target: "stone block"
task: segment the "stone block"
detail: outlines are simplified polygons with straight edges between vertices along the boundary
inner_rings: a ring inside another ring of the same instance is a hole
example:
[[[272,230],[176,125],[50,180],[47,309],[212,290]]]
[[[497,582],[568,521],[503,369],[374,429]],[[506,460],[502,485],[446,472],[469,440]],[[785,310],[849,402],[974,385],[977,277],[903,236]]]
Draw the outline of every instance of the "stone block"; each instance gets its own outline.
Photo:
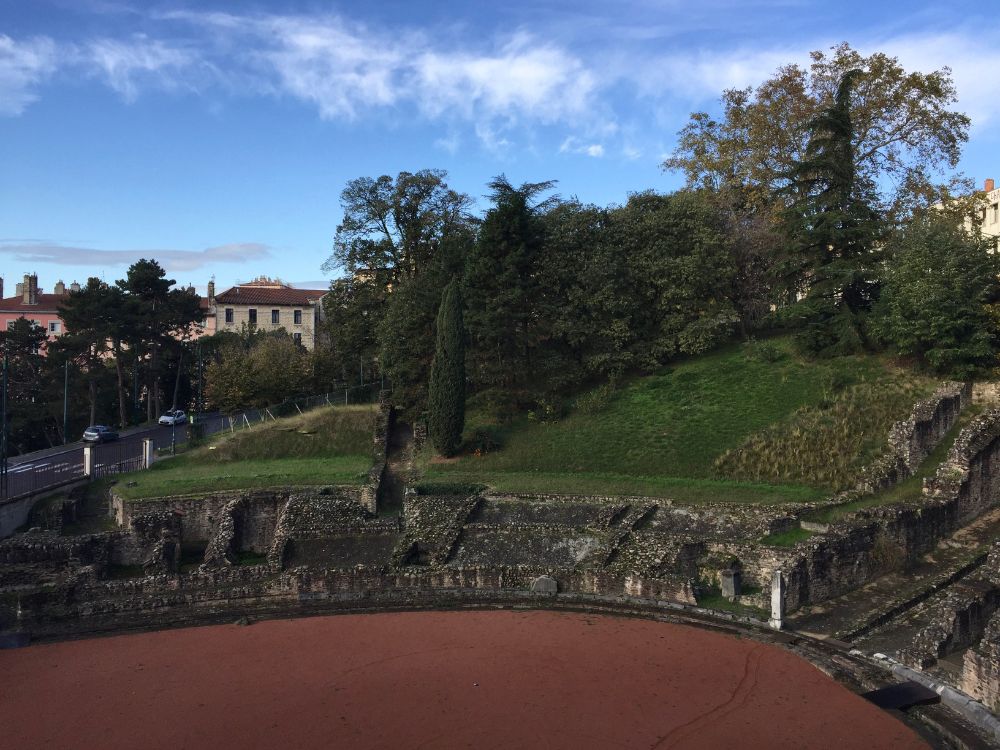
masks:
[[[532,581],[530,589],[532,593],[548,595],[554,596],[558,591],[558,584],[556,580],[550,576],[543,575],[536,578]]]
[[[732,568],[721,571],[721,592],[723,596],[732,601],[741,594],[742,580],[742,572]]]

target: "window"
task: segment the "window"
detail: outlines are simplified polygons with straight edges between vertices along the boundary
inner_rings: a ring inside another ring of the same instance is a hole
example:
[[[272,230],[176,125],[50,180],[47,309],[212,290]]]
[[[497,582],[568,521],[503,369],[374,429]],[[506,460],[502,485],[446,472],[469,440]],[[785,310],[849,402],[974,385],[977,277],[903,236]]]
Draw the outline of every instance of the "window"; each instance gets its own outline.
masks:
[[[295,325],[301,325],[302,321],[302,310],[294,310],[293,321]]]
[[[50,321],[48,327],[49,333],[57,334],[61,333],[61,321]]]
[[[297,332],[293,334],[294,343],[298,346],[302,346],[302,338],[301,333]]]
[[[991,209],[991,223],[997,223],[1000,219],[1000,203],[993,203]]]
[[[229,324],[234,322],[234,312],[233,308],[225,308],[225,323]]]
[[[271,325],[279,325],[280,321],[280,310],[276,309],[271,309]]]
[[[257,325],[257,309],[249,309],[248,314],[249,323],[253,325]]]

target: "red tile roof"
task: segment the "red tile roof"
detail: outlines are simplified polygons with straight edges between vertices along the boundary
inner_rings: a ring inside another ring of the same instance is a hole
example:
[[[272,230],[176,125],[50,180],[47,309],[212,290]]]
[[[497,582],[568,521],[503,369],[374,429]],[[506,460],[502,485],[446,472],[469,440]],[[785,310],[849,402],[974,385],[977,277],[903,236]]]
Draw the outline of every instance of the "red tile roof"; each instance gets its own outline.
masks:
[[[243,285],[231,288],[220,294],[216,295],[216,304],[285,305],[306,306],[327,294],[328,290],[297,289],[289,287],[268,287]]]
[[[37,294],[38,303],[33,305],[23,303],[23,297],[20,295],[3,299],[0,303],[0,312],[14,312],[26,315],[26,316],[33,312],[54,313],[58,312],[58,307],[61,302],[65,300],[68,295],[64,295],[44,293]]]

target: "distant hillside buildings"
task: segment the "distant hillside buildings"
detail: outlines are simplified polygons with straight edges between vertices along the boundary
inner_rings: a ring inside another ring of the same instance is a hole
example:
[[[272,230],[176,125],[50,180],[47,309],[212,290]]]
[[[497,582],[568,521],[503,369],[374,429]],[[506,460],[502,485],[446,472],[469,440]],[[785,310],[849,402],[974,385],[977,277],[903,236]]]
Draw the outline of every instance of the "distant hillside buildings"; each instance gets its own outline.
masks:
[[[323,318],[322,299],[329,290],[297,289],[276,279],[261,276],[251,282],[234,286],[216,296],[214,280],[208,283],[208,296],[200,299],[205,321],[195,337],[207,336],[223,330],[239,332],[244,325],[255,325],[258,330],[275,330],[283,327],[296,342],[310,350],[315,347],[319,325]],[[0,277],[0,325],[5,329],[18,318],[26,318],[47,330],[50,340],[64,333],[64,325],[59,316],[59,305],[70,291],[78,291],[81,287],[75,282],[68,287],[60,280],[56,284],[52,293],[43,293],[36,274],[25,274],[23,282],[17,284],[15,297],[3,298],[3,279]]]

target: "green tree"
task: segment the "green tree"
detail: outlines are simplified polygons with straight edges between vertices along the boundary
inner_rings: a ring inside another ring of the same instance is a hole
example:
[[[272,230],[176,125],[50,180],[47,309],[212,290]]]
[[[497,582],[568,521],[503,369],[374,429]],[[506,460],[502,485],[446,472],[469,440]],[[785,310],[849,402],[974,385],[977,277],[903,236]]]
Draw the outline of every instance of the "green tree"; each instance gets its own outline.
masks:
[[[502,175],[490,181],[492,207],[488,210],[466,264],[464,284],[467,307],[466,321],[473,346],[476,382],[507,392],[517,401],[516,393],[532,386],[537,377],[535,369],[540,330],[537,325],[541,285],[535,270],[544,246],[544,226],[540,218],[557,200],[553,197],[537,202],[538,196],[552,188],[554,182],[526,183],[516,188]]]
[[[26,318],[18,318],[11,323],[6,330],[0,330],[0,349],[7,362],[7,394],[9,417],[9,435],[11,444],[20,454],[43,446],[41,440],[45,432],[43,404],[47,383],[43,382],[44,366],[44,357],[41,352],[45,349],[47,337],[45,329]]]
[[[766,208],[785,184],[793,166],[804,159],[810,138],[809,122],[833,104],[842,78],[849,70],[860,70],[852,112],[856,171],[859,179],[879,189],[877,208],[898,216],[922,195],[924,204],[931,196],[934,175],[958,164],[962,146],[968,139],[970,118],[952,110],[958,96],[948,67],[929,73],[907,72],[895,58],[879,52],[865,57],[843,42],[829,52],[814,51],[809,69],[787,64],[756,88],[725,90],[722,95],[722,117],[717,119],[705,112],[692,113],[690,121],[680,132],[678,146],[664,164],[666,169],[682,171],[690,187],[745,189],[748,203]]]
[[[435,352],[430,374],[428,402],[428,430],[433,445],[444,456],[453,456],[460,449],[464,424],[465,402],[465,364],[464,329],[461,291],[457,279],[449,283],[443,294],[437,319]]]
[[[794,197],[786,213],[786,225],[790,243],[787,272],[793,286],[805,296],[788,310],[788,317],[801,326],[799,341],[811,354],[825,355],[849,353],[859,350],[865,343],[864,317],[877,299],[879,286],[879,255],[874,248],[882,230],[879,217],[871,206],[874,196],[874,187],[858,174],[851,106],[852,87],[861,77],[861,71],[849,71],[842,79],[833,104],[818,114],[809,124],[810,139],[803,159],[792,166],[787,192]]]
[[[402,404],[412,411],[421,409],[425,398],[427,369],[432,348],[431,327],[446,277],[440,271],[450,263],[447,250],[456,244],[455,238],[467,236],[470,230],[469,197],[448,188],[445,171],[427,169],[414,173],[400,172],[395,179],[387,175],[376,178],[362,177],[350,181],[340,195],[344,218],[337,228],[332,253],[322,268],[327,271],[340,271],[345,275],[331,283],[331,292],[324,301],[333,346],[344,369],[345,381],[360,377],[362,368],[373,377],[375,365],[389,374]]]
[[[997,354],[1000,343],[1000,317],[994,304],[999,292],[1000,258],[992,251],[991,242],[976,231],[968,233],[949,216],[931,211],[917,217],[890,242],[885,284],[877,310],[877,328],[887,342],[901,353],[916,356],[937,373],[959,378],[969,378],[997,365]]]

